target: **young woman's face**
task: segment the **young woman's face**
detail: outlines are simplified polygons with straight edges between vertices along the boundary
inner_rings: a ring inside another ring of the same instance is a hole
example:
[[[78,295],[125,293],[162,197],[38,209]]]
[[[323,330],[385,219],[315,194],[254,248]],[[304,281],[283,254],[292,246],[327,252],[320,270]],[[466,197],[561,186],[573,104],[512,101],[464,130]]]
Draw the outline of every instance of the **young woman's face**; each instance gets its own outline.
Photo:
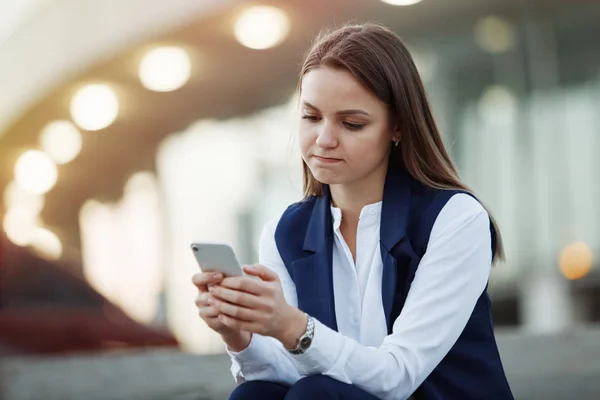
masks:
[[[305,74],[301,83],[301,121],[299,131],[299,142],[302,156],[314,176],[319,182],[332,185],[357,183],[386,168],[392,135],[388,121],[388,113],[384,104],[376,97],[355,80],[353,76],[345,70],[323,67],[312,70]]]

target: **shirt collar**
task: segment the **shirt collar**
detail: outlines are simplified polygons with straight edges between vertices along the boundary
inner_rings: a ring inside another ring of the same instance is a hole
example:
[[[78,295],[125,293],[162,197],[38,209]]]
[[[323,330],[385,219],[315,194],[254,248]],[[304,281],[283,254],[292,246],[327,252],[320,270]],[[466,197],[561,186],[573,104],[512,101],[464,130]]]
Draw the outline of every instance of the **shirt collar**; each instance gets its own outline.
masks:
[[[359,216],[359,220],[380,216],[382,208],[382,201],[370,204],[364,206],[361,211]],[[330,207],[334,225],[334,229],[335,228],[339,227],[342,219],[342,213],[340,209],[331,205]]]

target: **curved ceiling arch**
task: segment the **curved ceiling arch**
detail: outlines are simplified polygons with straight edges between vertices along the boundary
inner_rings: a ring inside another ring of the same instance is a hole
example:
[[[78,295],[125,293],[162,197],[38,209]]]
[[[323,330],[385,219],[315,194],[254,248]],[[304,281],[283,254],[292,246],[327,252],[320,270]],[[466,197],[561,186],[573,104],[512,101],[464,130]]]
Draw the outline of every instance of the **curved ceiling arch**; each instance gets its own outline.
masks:
[[[212,14],[240,0],[65,0],[26,0],[18,7],[6,8],[3,12],[6,27],[0,32],[0,75],[1,79],[0,114],[0,137],[7,127],[32,105],[72,76],[99,62],[135,44],[160,35],[195,19]]]

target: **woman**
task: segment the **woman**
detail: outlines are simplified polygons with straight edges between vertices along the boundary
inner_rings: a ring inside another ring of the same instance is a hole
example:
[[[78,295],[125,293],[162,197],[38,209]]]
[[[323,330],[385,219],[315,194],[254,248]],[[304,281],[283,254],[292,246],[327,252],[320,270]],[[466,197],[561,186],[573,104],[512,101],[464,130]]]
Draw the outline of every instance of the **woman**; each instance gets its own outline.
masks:
[[[222,335],[232,359],[232,371],[238,384],[230,399],[418,399],[513,399],[497,352],[486,288],[492,261],[503,256],[500,233],[486,211],[461,182],[438,133],[417,70],[405,46],[392,31],[374,24],[347,26],[319,37],[307,55],[301,72],[300,87],[302,111],[299,140],[303,160],[305,200],[290,206],[281,217],[265,226],[260,243],[260,264],[244,267],[248,274],[261,278],[226,277],[203,272],[192,278],[200,292],[196,301],[200,315],[210,327]]]

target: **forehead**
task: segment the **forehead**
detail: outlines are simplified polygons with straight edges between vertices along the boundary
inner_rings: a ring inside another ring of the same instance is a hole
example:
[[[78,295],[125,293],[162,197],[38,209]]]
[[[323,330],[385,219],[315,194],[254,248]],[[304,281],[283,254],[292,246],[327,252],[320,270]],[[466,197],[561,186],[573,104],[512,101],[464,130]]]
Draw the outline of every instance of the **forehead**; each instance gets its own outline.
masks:
[[[325,67],[320,67],[310,71],[303,76],[301,84],[301,100],[306,101],[324,111],[330,110],[335,111],[346,109],[360,108],[372,113],[385,111],[385,106],[378,98],[358,82],[350,72],[342,69],[336,69]]]

